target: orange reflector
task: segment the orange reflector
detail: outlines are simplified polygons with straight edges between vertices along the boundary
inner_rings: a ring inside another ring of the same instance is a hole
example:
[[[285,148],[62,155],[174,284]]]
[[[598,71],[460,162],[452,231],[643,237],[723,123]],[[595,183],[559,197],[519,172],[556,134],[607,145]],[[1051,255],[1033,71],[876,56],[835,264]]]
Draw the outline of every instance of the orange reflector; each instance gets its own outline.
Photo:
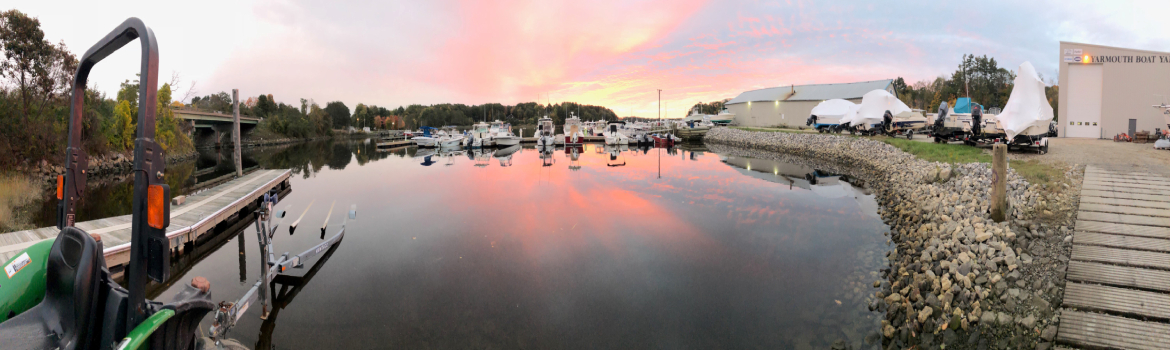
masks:
[[[148,185],[147,202],[147,217],[149,226],[158,229],[163,229],[165,220],[165,206],[166,202],[164,196],[164,190],[162,186],[158,185]]]
[[[62,201],[63,197],[63,188],[64,176],[62,175],[58,175],[57,180],[57,199]]]

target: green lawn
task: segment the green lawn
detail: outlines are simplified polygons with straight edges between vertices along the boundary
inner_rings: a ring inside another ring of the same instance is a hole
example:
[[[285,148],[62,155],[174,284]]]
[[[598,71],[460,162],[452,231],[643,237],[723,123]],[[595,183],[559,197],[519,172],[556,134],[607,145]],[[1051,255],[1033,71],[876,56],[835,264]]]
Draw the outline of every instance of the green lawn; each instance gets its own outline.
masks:
[[[945,144],[907,140],[902,138],[894,138],[883,136],[874,136],[872,139],[887,143],[926,161],[935,161],[952,164],[977,162],[982,163],[990,163],[992,157],[981,148],[959,144]],[[1034,160],[1024,161],[1009,161],[1009,166],[1026,179],[1030,184],[1045,185],[1048,189],[1053,189],[1065,180],[1063,170],[1055,166]],[[801,131],[788,129],[735,127],[746,131],[803,133]],[[847,133],[841,136],[849,136]]]
[[[872,138],[892,145],[923,160],[950,163],[969,163],[974,162],[991,163],[991,156],[983,153],[982,149],[965,145],[957,144],[944,144],[924,142],[881,136],[876,136]]]

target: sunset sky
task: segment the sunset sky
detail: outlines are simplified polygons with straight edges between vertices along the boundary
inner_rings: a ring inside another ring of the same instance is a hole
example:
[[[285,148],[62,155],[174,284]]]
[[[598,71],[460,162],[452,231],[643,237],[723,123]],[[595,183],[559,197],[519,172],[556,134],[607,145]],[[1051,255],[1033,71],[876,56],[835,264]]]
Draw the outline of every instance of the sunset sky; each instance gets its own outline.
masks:
[[[301,97],[321,103],[340,99],[352,108],[359,102],[391,108],[409,104],[570,101],[608,106],[620,115],[656,116],[658,88],[671,117],[682,117],[692,103],[733,97],[742,91],[788,84],[835,83],[904,77],[911,82],[953,73],[963,53],[991,56],[1013,71],[1022,61],[1031,61],[1045,78],[1055,81],[1060,40],[1170,52],[1170,1],[897,1],[893,6],[883,1],[714,1],[692,0],[644,1],[603,0],[583,1],[470,1],[456,0],[352,2],[279,0],[172,2],[45,1],[8,1],[6,8],[15,8],[40,19],[48,41],[63,41],[78,56],[127,17],[137,16],[155,31],[160,47],[160,84],[177,72],[184,82],[176,89],[181,97],[194,81],[198,96],[238,88],[244,97],[271,93],[279,102],[298,104]],[[137,71],[138,49],[135,43],[97,66],[90,81],[109,94]]]

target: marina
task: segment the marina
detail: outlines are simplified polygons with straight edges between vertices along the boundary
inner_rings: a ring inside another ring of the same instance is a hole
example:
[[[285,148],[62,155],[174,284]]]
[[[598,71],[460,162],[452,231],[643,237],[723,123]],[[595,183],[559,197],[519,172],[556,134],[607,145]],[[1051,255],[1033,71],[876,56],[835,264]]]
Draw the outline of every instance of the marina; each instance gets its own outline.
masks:
[[[1066,39],[1156,43],[1161,35],[1133,23],[1158,23],[1161,4],[1088,3],[1059,17],[1025,15],[1052,10],[1050,4],[986,5],[977,21],[898,21],[905,18],[953,18],[972,9],[961,4],[843,6],[801,3],[667,3],[619,1],[581,4],[571,2],[414,4],[283,2],[261,6],[231,3],[181,8],[24,2],[0,14],[0,349],[758,349],[1170,349],[1170,112],[1169,53],[1074,42]],[[193,28],[175,13],[248,25]]]

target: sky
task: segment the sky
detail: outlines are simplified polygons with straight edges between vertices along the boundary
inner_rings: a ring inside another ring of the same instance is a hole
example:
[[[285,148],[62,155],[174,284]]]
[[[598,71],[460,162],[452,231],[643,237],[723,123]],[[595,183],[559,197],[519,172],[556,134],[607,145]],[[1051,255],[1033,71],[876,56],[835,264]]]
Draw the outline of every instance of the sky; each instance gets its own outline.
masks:
[[[238,88],[242,97],[271,93],[277,101],[297,105],[302,97],[322,104],[339,99],[352,109],[358,102],[392,108],[413,104],[462,103],[578,102],[609,107],[621,116],[657,117],[660,88],[664,117],[683,117],[692,104],[734,97],[743,91],[791,84],[840,83],[903,77],[909,83],[948,75],[955,70],[963,54],[988,55],[1013,72],[1022,62],[1030,60],[1044,78],[1056,81],[1060,40],[1159,51],[1170,51],[1170,1],[1093,0],[969,1],[912,0],[904,1],[602,0],[580,1],[526,0],[479,1],[459,0],[393,1],[260,0],[202,0],[197,2],[0,0],[0,9],[14,8],[39,19],[48,41],[63,42],[78,56],[129,16],[141,18],[154,32],[160,47],[160,84],[177,77],[176,97],[206,95]],[[100,62],[91,74],[90,84],[112,96],[122,81],[135,78],[140,52],[134,43]]]

